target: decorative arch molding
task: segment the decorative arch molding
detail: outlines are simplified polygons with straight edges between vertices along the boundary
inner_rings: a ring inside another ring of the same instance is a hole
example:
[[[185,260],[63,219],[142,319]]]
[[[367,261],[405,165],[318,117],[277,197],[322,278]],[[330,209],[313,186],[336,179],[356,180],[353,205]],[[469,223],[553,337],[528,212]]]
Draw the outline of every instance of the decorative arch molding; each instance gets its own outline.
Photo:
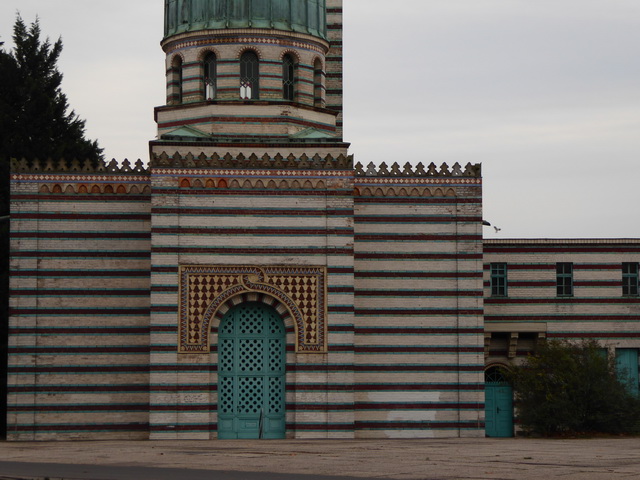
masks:
[[[286,330],[287,344],[296,344],[298,326],[295,321],[291,311],[286,304],[276,297],[265,293],[253,292],[244,292],[229,298],[221,304],[212,304],[205,314],[205,318],[208,325],[203,328],[208,328],[210,345],[216,345],[218,341],[218,333],[219,327],[224,317],[229,311],[235,307],[245,303],[259,303],[267,306],[273,308],[283,321]]]
[[[272,304],[285,320],[290,317],[295,331],[295,348],[297,353],[326,353],[327,347],[326,267],[308,266],[228,266],[182,265],[180,270],[179,313],[179,353],[209,353],[211,344],[211,329],[231,307],[245,301],[260,301]]]
[[[169,64],[168,69],[170,70],[176,67],[184,65],[186,62],[183,52],[177,52],[172,54],[169,60]]]
[[[257,56],[259,61],[265,60],[262,50],[254,45],[242,45],[237,51],[237,60],[239,61],[245,53],[253,53]]]
[[[492,381],[500,376],[503,376],[501,372],[511,372],[511,365],[507,362],[497,361],[493,361],[485,366],[484,371],[485,382],[488,376]]]
[[[301,63],[301,59],[298,51],[291,48],[284,48],[279,54],[279,61],[281,62],[283,61],[285,56],[287,55],[291,56],[294,61],[297,65]]]
[[[221,54],[218,48],[215,48],[211,46],[207,45],[200,49],[199,49],[198,53],[196,57],[197,62],[203,62],[207,55],[211,53],[215,55],[217,59],[221,58]]]

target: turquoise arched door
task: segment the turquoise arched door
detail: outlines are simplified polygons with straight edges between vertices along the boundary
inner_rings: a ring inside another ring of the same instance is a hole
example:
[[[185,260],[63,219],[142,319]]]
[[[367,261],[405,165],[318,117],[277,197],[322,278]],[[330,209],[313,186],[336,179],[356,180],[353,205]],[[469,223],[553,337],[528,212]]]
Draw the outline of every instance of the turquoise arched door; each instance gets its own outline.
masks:
[[[487,437],[513,437],[513,391],[511,386],[504,377],[499,368],[490,368],[485,374],[485,432]]]
[[[285,351],[286,341],[283,321],[274,309],[259,303],[246,303],[233,308],[222,319],[219,330],[218,351],[218,437],[222,439],[263,439],[285,438]]]

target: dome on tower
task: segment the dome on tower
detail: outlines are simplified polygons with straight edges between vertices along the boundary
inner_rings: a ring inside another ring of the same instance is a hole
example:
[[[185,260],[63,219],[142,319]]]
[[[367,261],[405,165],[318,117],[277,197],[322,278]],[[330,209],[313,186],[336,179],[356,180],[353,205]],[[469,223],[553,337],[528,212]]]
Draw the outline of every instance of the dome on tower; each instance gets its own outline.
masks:
[[[273,29],[307,34],[325,39],[327,38],[326,6],[326,0],[165,0],[165,38],[178,34],[203,30],[230,29],[242,28]]]

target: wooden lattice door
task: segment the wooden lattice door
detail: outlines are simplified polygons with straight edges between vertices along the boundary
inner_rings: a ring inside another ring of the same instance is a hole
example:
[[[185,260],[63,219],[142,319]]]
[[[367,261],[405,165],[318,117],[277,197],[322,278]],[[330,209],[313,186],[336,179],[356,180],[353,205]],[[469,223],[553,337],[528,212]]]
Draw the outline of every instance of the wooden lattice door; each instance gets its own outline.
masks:
[[[281,318],[271,307],[258,303],[246,303],[238,306],[230,310],[221,321],[219,332],[218,351],[218,437],[223,439],[242,438],[285,438],[285,329]]]

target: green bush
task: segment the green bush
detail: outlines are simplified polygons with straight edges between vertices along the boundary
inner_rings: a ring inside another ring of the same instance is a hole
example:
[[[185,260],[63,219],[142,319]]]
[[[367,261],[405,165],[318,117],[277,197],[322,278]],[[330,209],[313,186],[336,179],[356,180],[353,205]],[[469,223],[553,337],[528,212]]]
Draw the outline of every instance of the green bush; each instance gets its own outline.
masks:
[[[571,343],[567,341],[552,340],[542,344],[534,355],[529,356],[522,365],[514,367],[508,375],[514,389],[518,420],[525,432],[547,436],[567,434],[606,433],[612,434],[637,433],[640,425],[640,400],[628,391],[625,385],[617,377],[614,364],[596,342],[591,340],[578,343]]]

